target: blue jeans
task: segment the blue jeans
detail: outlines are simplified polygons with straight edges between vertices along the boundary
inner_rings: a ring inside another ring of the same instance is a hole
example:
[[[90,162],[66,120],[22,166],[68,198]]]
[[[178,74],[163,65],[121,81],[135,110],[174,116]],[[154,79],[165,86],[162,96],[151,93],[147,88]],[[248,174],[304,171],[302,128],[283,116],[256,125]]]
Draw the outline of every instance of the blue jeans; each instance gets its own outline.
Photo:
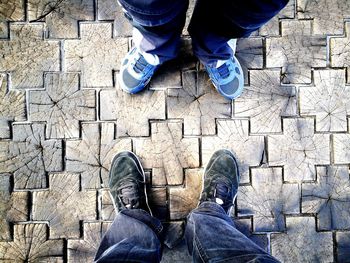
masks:
[[[225,212],[222,207],[213,202],[203,202],[201,205],[190,213],[187,219],[187,224],[185,232],[185,237],[189,252],[192,256],[193,262],[269,262],[274,263],[278,261],[254,243],[243,234],[236,229],[232,220]],[[142,210],[122,210],[116,217],[114,221],[102,240],[95,258],[95,262],[160,262],[162,253],[160,237],[161,239],[162,227],[160,221]]]
[[[232,51],[227,44],[227,40],[250,36],[249,35],[254,31],[258,29],[276,15],[288,2],[288,0],[218,0],[214,1],[204,0],[197,0],[188,30],[191,36],[194,54],[205,64],[214,63],[217,59],[224,60],[229,59],[232,55]],[[158,55],[162,63],[175,57],[178,53],[180,36],[185,23],[188,0],[119,0],[126,13],[126,17],[130,20],[133,25],[143,36],[145,40],[140,48],[145,52]]]

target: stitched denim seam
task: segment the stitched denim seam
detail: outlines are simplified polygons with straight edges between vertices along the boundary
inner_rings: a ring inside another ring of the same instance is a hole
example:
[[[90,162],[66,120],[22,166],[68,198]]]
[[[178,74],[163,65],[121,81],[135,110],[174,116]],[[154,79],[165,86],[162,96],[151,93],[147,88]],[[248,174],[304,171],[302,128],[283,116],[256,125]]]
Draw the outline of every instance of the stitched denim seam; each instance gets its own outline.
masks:
[[[208,258],[210,258],[206,255],[205,251],[202,246],[199,240],[196,235],[194,236],[194,240],[195,246],[196,246],[199,253],[199,255],[203,262],[207,262],[209,261]]]

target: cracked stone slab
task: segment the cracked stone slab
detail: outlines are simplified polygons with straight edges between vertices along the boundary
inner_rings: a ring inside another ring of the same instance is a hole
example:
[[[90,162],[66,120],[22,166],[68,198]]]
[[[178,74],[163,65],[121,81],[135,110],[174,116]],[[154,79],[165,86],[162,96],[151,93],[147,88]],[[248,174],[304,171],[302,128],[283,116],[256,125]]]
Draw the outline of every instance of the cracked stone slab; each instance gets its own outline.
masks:
[[[350,134],[346,133],[347,134],[333,134],[333,145],[334,159],[334,163],[337,164],[349,164],[350,162]]]
[[[282,35],[278,37],[271,37],[266,39],[266,65],[268,68],[275,67],[282,67],[282,76],[281,76],[283,83],[311,83],[311,68],[316,67],[326,67],[326,43],[327,45],[326,36],[318,36],[312,34],[312,21],[308,20],[301,21],[289,20],[281,21],[282,27]]]
[[[184,135],[206,135],[215,134],[216,130],[216,126],[215,122],[216,118],[230,118],[231,114],[231,101],[227,100],[217,92],[215,88],[211,84],[206,72],[188,71],[182,73],[183,88],[179,89],[168,89],[167,105],[168,113],[168,118],[177,119],[184,119]]]
[[[80,191],[80,179],[79,174],[70,174],[50,174],[49,179],[49,189],[33,192],[33,210],[32,215],[34,220],[48,221],[50,228],[50,238],[79,238],[80,234],[80,220],[92,220],[96,219],[96,191]]]
[[[315,217],[286,217],[287,233],[275,234],[271,234],[271,249],[272,255],[282,262],[333,262],[333,249],[332,232],[316,232],[315,227]]]
[[[10,138],[10,133],[11,131],[9,122],[14,121],[21,121],[25,120],[26,116],[25,101],[25,92],[18,90],[10,90],[8,87],[7,75],[0,73],[0,138]]]
[[[115,127],[114,123],[82,123],[82,138],[78,140],[68,140],[66,143],[66,168],[68,172],[81,173],[81,180],[82,188],[98,188],[108,185],[108,174],[112,159],[118,152],[127,150],[131,151],[131,139],[115,139]]]
[[[255,136],[249,135],[248,129],[249,121],[236,119],[237,120],[217,120],[217,135],[213,136],[208,136],[202,137],[202,149],[203,165],[205,166],[209,161],[214,152],[221,149],[227,149],[232,151],[236,158],[241,176],[240,183],[249,183],[249,167],[259,166],[264,160],[264,156],[265,152],[264,147],[264,136]]]
[[[295,118],[291,119],[283,119],[283,126],[284,134],[280,135],[268,135],[268,148],[269,166],[284,166],[284,180],[288,182],[298,182],[306,180],[315,180],[316,172],[315,165],[325,165],[330,164],[330,139],[328,134],[314,134],[314,123],[313,119],[308,119]]]
[[[237,197],[238,213],[239,216],[249,215],[253,215],[253,227],[254,232],[283,231],[285,228],[285,214],[296,214],[300,213],[300,188],[298,184],[289,184],[283,183],[282,172],[282,168],[258,168],[251,170],[251,185],[243,186],[239,186],[239,193]]]
[[[79,137],[79,122],[83,120],[95,120],[95,90],[82,90],[79,86],[79,74],[67,74],[51,73],[49,74],[45,74],[44,86],[46,90],[29,91],[29,120],[46,122],[46,138],[75,138]]]
[[[0,71],[9,72],[11,77],[12,88],[42,88],[43,84],[43,72],[48,71],[60,71],[60,62],[59,58],[60,54],[59,50],[60,46],[58,41],[46,40],[43,38],[44,28],[44,24],[34,23],[32,24],[10,24],[10,40],[0,40],[0,57],[3,57],[0,61]]]
[[[66,71],[78,72],[82,72],[83,80],[82,78],[83,87],[113,87],[113,74],[114,70],[118,70],[121,63],[121,61],[128,51],[128,42],[126,38],[113,38],[112,29],[112,23],[80,23],[80,39],[73,40],[67,39],[64,44],[65,66]]]
[[[48,36],[51,38],[78,38],[78,22],[83,21],[90,20],[94,20],[94,0],[28,0],[28,18],[30,22],[37,21],[45,21],[47,26]]]
[[[11,178],[9,174],[0,174],[0,240],[11,240],[11,233],[9,223],[17,222],[22,221],[27,221],[29,213],[28,208],[28,192],[17,192],[11,191]]]
[[[313,183],[304,183],[302,186],[302,213],[317,213],[318,230],[323,230],[350,229],[350,187],[349,168],[346,166],[329,166],[327,167],[317,167],[317,182]]]
[[[101,120],[117,120],[117,137],[130,136],[149,136],[150,127],[149,120],[165,120],[165,95],[164,91],[153,91],[147,90],[139,94],[133,95],[125,92],[118,88],[117,90],[102,90],[100,93],[100,116]]]
[[[345,86],[345,70],[314,70],[314,86],[308,87],[300,87],[299,93],[300,95],[300,111],[301,115],[312,116],[316,116],[316,131],[330,132],[337,131],[347,131],[347,116],[350,115],[350,86]]]
[[[314,20],[313,25],[314,34],[320,34],[327,35],[331,34],[334,35],[343,33],[344,22],[344,18],[350,18],[350,3],[345,0],[334,0],[330,1],[324,0],[298,0],[298,4],[297,13],[299,19],[310,19]]]
[[[186,169],[185,172],[185,182],[184,186],[180,188],[178,187],[169,187],[169,191],[170,217],[171,220],[184,219],[193,209],[197,207],[202,188],[203,180],[202,178],[203,174],[203,169]]]
[[[21,21],[23,21],[25,17],[25,11],[24,0],[6,0],[8,1],[4,1],[0,2],[0,38],[7,38],[8,36],[8,22]]]
[[[338,262],[348,262],[350,257],[350,232],[337,232],[336,236],[337,250],[337,256]]]
[[[239,117],[250,117],[250,131],[253,133],[267,133],[282,132],[282,122],[281,117],[293,116],[297,115],[297,104],[296,91],[295,87],[282,85],[280,81],[280,70],[250,70],[250,85],[245,87],[241,96],[234,101],[234,116]]]
[[[99,247],[100,242],[103,236],[107,231],[111,224],[112,223],[106,222],[85,222],[83,225],[83,239],[73,240],[75,239],[69,239],[67,244],[68,254],[68,262],[78,262],[80,263],[93,262],[96,253]]]
[[[45,125],[40,123],[34,124],[13,124],[13,141],[0,141],[0,171],[14,174],[14,185],[15,189],[21,189],[25,188],[29,189],[46,187],[46,173],[62,171],[63,166],[62,163],[63,159],[62,154],[62,140],[46,139],[44,133]]]
[[[163,170],[166,177],[167,184],[172,185],[178,185],[183,183],[183,168],[195,168],[199,166],[199,140],[196,138],[191,138],[183,137],[182,130],[182,122],[155,122],[151,124],[151,138],[137,138],[134,140],[136,153],[140,158],[145,169],[159,168]]]
[[[29,224],[22,224],[14,225],[14,240],[9,242],[0,242],[0,252],[1,258],[7,259],[5,262],[51,262],[64,262],[58,260],[60,259],[54,260],[54,257],[61,255],[63,256],[63,246],[64,248],[63,240],[52,240],[48,239],[48,226],[45,224],[31,223]]]

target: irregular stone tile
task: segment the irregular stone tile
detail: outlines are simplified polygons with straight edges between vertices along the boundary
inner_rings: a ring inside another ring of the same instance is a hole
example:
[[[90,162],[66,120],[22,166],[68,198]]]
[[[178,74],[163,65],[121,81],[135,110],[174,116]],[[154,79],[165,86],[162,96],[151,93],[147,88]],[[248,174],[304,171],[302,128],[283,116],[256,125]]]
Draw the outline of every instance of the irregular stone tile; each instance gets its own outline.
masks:
[[[48,29],[48,34],[50,38],[78,38],[78,22],[86,20],[94,20],[94,0],[28,0],[28,18],[30,22],[37,21],[45,21]]]
[[[167,100],[168,118],[183,119],[184,121],[184,135],[202,135],[215,134],[216,131],[215,118],[230,118],[231,114],[231,101],[227,100],[215,90],[207,76],[206,72],[188,71],[182,73],[183,89],[169,89]]]
[[[253,133],[259,133],[282,132],[282,122],[281,117],[294,116],[297,114],[297,104],[296,91],[295,87],[285,86],[280,83],[280,70],[250,70],[250,85],[244,88],[242,95],[234,101],[234,116],[241,117],[250,117],[250,131]]]
[[[272,255],[282,262],[333,262],[333,249],[332,232],[315,232],[315,217],[286,217],[287,233],[275,234],[271,234],[271,249]]]
[[[203,173],[203,169],[186,169],[185,172],[185,184],[182,188],[176,187],[169,187],[169,193],[170,215],[170,220],[184,219],[193,209],[197,207],[202,188],[203,181],[202,177]]]
[[[101,120],[117,120],[117,136],[149,136],[150,127],[149,120],[153,119],[165,119],[165,95],[163,91],[151,91],[147,90],[139,94],[133,95],[125,92],[118,88],[117,90],[102,90],[100,93],[100,116]]]
[[[101,201],[101,209],[100,216],[102,220],[113,221],[115,217],[116,213],[113,203],[112,198],[110,195],[110,194],[109,190],[105,189],[104,189],[102,190],[101,191],[101,197],[100,195]]]
[[[164,169],[160,168],[154,168],[152,169],[151,182],[152,186],[165,186],[167,184],[167,180]]]
[[[81,90],[79,86],[79,74],[53,74],[45,74],[45,78],[44,82],[45,90],[35,91],[29,91],[29,121],[44,121],[47,123],[46,128],[46,137],[51,138],[74,138],[79,137],[79,121],[86,120],[95,120],[95,90]]]
[[[53,172],[62,171],[63,166],[62,165],[62,141],[50,139],[46,139],[44,134],[45,126],[44,124],[13,124],[13,141],[0,141],[0,171],[6,173],[14,173],[14,187],[17,189],[21,189],[25,188],[29,189],[46,187],[46,172]]]
[[[6,75],[0,73],[0,138],[10,138],[10,127],[9,122],[14,121],[22,121],[26,119],[25,112],[25,92],[16,90],[8,90],[8,83],[6,79]]]
[[[227,149],[232,151],[236,158],[238,164],[241,177],[240,182],[245,183],[249,182],[249,167],[254,166],[259,166],[264,158],[264,136],[253,136],[249,135],[248,128],[249,123],[248,120],[217,120],[217,135],[213,136],[206,136],[202,138],[202,151],[203,165],[205,166],[209,161],[214,152],[221,149]]]
[[[337,258],[338,262],[342,262],[346,263],[349,262],[350,256],[350,232],[337,232],[336,236],[337,250]]]
[[[171,61],[164,65],[163,65],[157,70],[152,78],[151,83],[150,81],[149,89],[154,90],[174,89],[183,87],[182,86],[181,79],[182,74],[180,69],[176,67],[175,63],[176,61],[181,59],[179,56],[175,61]]]
[[[57,71],[60,69],[59,64],[59,56],[60,54],[58,41],[43,40],[44,24],[10,24],[10,40],[0,40],[0,57],[3,57],[0,61],[0,71],[5,71],[10,72],[11,78],[12,88],[42,88],[43,84],[43,71]]]
[[[47,190],[38,191],[33,193],[33,213],[32,211],[33,220],[49,221],[50,231],[50,237],[57,238],[79,238],[80,234],[80,220],[92,220],[96,219],[96,191],[80,191],[80,179],[78,174],[50,174],[49,179],[50,188]]]
[[[81,173],[82,187],[85,188],[100,188],[101,186],[108,187],[108,174],[113,157],[119,152],[127,150],[131,151],[131,139],[115,139],[115,125],[112,123],[84,123],[82,126],[82,140],[71,140],[66,142],[66,160],[67,158],[66,167],[67,171]]]
[[[326,67],[326,36],[316,36],[312,35],[312,21],[308,20],[301,21],[289,20],[281,21],[282,27],[282,37],[272,37],[266,39],[266,67],[282,67],[282,79],[283,83],[311,83],[311,67]]]
[[[23,21],[25,17],[24,2],[24,0],[6,0],[8,1],[4,1],[0,2],[0,38],[7,38],[8,36],[8,26],[7,22],[19,21]]]
[[[99,247],[101,241],[104,234],[108,229],[112,223],[104,222],[93,222],[89,223],[85,222],[83,225],[83,239],[75,240],[69,239],[67,244],[68,252],[68,262],[79,262],[84,263],[89,262],[93,262],[96,253]]]
[[[350,162],[350,134],[333,134],[333,149],[334,163],[337,164],[349,164]]]
[[[192,258],[189,254],[188,251],[188,247],[184,239],[180,243],[173,248],[170,249],[165,246],[163,252],[161,263],[189,263],[193,262]]]
[[[169,216],[168,215],[169,213],[167,197],[167,188],[165,187],[160,187],[154,188],[148,187],[147,189],[147,193],[149,205],[151,209],[153,216],[157,218],[162,221],[163,221],[167,220]]]
[[[166,246],[167,247],[171,249],[175,247],[181,242],[182,242],[185,229],[186,226],[184,221],[172,221],[174,222],[163,223],[164,229],[163,231],[165,231],[164,243]]]
[[[21,221],[26,221],[28,218],[28,192],[15,192],[11,191],[10,176],[9,174],[0,174],[0,240],[10,240],[11,238],[9,223]]]
[[[328,167],[317,167],[317,183],[304,183],[302,186],[302,213],[317,213],[318,230],[350,229],[350,187],[349,168],[346,166],[330,166]]]
[[[297,13],[299,19],[310,19],[314,20],[313,27],[314,34],[322,34],[326,35],[330,34],[334,35],[343,33],[344,18],[350,18],[350,3],[345,0],[335,0],[331,1],[323,0],[298,0],[298,4]]]
[[[199,166],[199,142],[197,138],[184,138],[182,134],[182,123],[178,122],[157,122],[155,123],[151,123],[151,138],[138,138],[134,140],[135,144],[136,153],[141,159],[144,168],[148,169],[155,168],[163,168],[166,176],[167,184],[172,185],[178,185],[183,183],[183,168],[193,168]]]
[[[332,131],[347,131],[347,117],[350,113],[350,86],[345,85],[345,70],[314,70],[314,87],[301,87],[299,91],[300,97],[300,114],[305,115],[316,116],[316,130],[329,132]]]
[[[251,185],[243,186],[239,186],[239,193],[237,198],[238,210],[239,216],[244,215],[253,215],[253,221],[254,231],[260,232],[277,231],[283,231],[285,228],[285,214],[296,214],[300,213],[300,189],[298,184],[287,184],[283,183],[282,172],[282,168],[258,168],[251,170]]]
[[[283,119],[283,125],[284,135],[268,135],[268,148],[269,166],[284,166],[284,180],[288,182],[299,182],[305,180],[315,180],[316,171],[315,169],[315,165],[323,165],[330,164],[330,151],[329,147],[330,139],[328,134],[314,134],[314,124],[313,119],[304,119],[297,118],[293,119]]]
[[[76,40],[66,40],[64,45],[65,59],[65,67],[66,71],[81,71],[83,74],[83,87],[113,87],[113,70],[117,70],[123,58],[127,52],[128,44],[126,38],[112,38],[112,23],[80,23],[80,34],[81,38]]]
[[[26,224],[14,225],[14,240],[10,242],[0,242],[0,252],[1,258],[6,259],[5,262],[60,262],[58,261],[51,261],[53,256],[63,255],[63,240],[52,240],[48,239],[48,226],[45,224],[32,223],[30,224]]]

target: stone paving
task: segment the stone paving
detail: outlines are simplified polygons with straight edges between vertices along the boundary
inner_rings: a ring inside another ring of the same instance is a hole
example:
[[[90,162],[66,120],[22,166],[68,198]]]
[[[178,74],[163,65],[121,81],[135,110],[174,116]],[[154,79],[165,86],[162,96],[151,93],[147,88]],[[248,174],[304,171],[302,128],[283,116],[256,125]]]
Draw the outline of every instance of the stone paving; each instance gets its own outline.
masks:
[[[188,32],[183,30],[183,47],[178,59],[163,66],[154,78],[146,91],[132,96],[121,91],[116,83],[121,60],[131,46],[131,29],[115,0],[5,0],[0,3],[0,262],[88,262],[92,260],[100,239],[112,221],[115,214],[108,192],[108,170],[113,156],[121,150],[132,150],[139,156],[146,170],[151,205],[166,226],[164,262],[191,262],[181,237],[184,230],[186,216],[196,205],[201,190],[203,169],[215,149],[228,148],[237,156],[242,177],[240,190],[232,214],[239,229],[260,246],[283,262],[350,262],[350,5],[348,0],[292,0],[281,13],[249,38],[238,40],[237,56],[244,68],[246,87],[241,97],[232,103],[218,95],[201,66],[191,53]],[[188,14],[194,9],[192,0]]]

